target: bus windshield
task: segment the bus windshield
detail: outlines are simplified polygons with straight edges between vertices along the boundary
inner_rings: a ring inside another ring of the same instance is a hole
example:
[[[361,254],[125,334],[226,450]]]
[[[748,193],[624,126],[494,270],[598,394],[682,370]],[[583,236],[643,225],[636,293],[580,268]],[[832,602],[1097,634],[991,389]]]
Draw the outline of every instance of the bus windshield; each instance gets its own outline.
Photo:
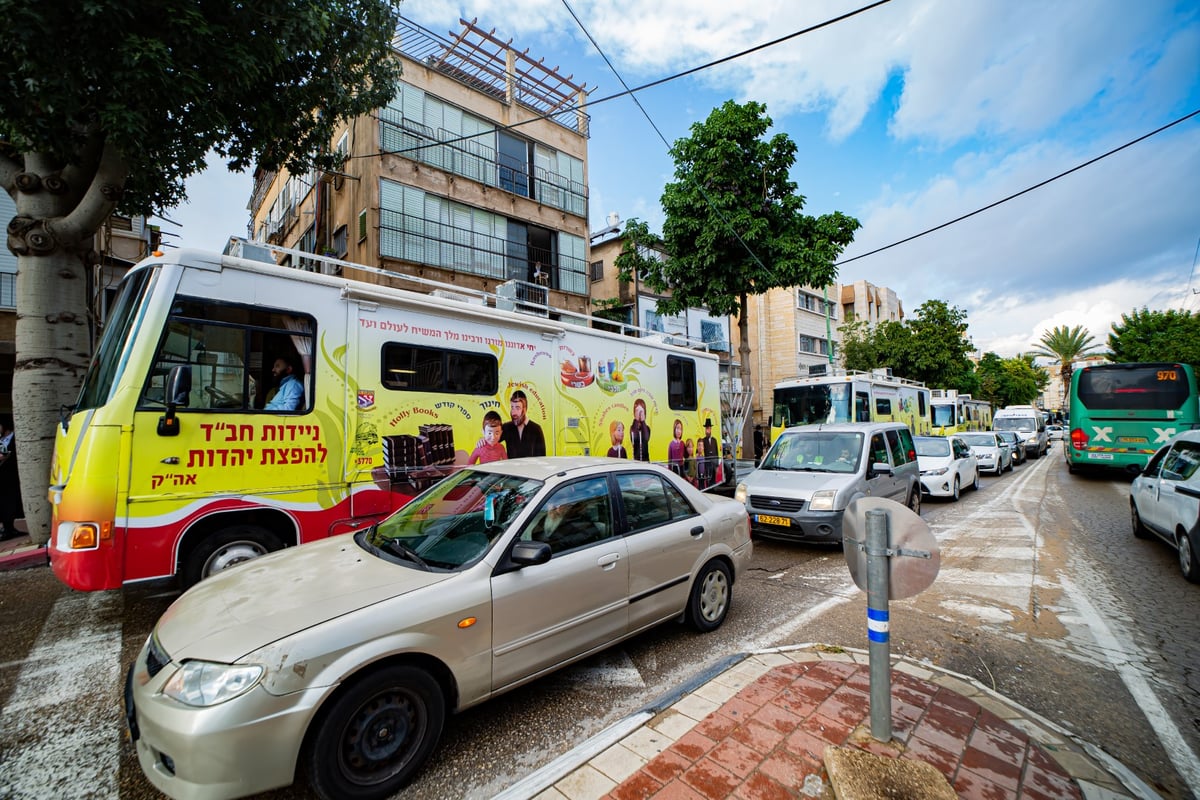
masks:
[[[142,317],[145,301],[154,277],[159,272],[155,269],[139,269],[131,272],[120,285],[115,303],[97,350],[85,376],[81,392],[73,411],[97,408],[108,401],[110,394],[126,364],[128,352],[127,346],[133,341],[131,333]]]
[[[776,388],[774,392],[774,407],[773,424],[777,427],[784,427],[820,423],[851,422],[851,385],[846,383]]]

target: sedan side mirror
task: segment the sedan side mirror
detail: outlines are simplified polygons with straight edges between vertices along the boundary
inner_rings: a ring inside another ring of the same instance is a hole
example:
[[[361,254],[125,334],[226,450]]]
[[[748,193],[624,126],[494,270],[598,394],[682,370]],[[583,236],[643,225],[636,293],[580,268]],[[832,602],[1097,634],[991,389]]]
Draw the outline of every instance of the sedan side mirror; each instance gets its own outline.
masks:
[[[514,544],[510,557],[513,563],[523,566],[527,566],[543,564],[549,561],[551,557],[551,548],[546,542],[536,541],[523,541]]]

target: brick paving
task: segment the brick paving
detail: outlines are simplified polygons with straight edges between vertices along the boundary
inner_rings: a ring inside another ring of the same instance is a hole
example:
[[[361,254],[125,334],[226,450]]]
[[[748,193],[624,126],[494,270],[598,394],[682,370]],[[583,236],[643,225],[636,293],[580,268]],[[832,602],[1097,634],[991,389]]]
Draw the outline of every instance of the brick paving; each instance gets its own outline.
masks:
[[[835,797],[823,762],[826,746],[853,746],[884,757],[919,760],[936,768],[962,800],[1087,800],[1155,796],[1127,770],[1102,752],[966,677],[896,658],[891,671],[892,741],[880,742],[871,735],[869,658],[865,652],[813,646],[750,655],[645,719],[621,739],[570,764],[570,753],[498,798],[534,797],[538,800],[771,800],[810,797],[829,799]]]

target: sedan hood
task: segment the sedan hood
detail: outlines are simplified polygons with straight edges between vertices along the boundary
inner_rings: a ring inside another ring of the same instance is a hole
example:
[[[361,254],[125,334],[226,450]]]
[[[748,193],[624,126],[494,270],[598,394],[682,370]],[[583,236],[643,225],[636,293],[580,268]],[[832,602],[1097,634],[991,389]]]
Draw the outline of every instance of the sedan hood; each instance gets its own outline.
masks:
[[[177,599],[158,621],[155,633],[166,652],[176,661],[191,657],[230,662],[282,637],[370,605],[447,580],[456,573],[426,572],[416,567],[389,562],[360,548],[349,533],[261,557],[202,581]]]
[[[746,478],[747,493],[770,494],[807,500],[818,490],[827,489],[835,490],[840,489],[856,479],[856,475],[852,473],[811,472],[784,470],[772,470],[759,468]]]

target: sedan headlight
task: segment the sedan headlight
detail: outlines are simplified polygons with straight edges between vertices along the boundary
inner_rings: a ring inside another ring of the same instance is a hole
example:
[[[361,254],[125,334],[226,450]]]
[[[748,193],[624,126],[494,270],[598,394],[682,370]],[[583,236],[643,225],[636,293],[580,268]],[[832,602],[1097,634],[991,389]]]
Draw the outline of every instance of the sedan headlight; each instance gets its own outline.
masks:
[[[933,476],[947,474],[949,467],[943,467],[939,468],[922,471],[921,475],[926,475]]]
[[[237,697],[252,688],[263,674],[263,667],[256,665],[233,665],[193,660],[185,662],[165,683],[162,690],[163,694],[184,704],[197,707],[206,707],[216,705]]]
[[[810,510],[819,511],[830,511],[834,510],[836,494],[836,490],[820,490],[813,493],[809,503]]]

